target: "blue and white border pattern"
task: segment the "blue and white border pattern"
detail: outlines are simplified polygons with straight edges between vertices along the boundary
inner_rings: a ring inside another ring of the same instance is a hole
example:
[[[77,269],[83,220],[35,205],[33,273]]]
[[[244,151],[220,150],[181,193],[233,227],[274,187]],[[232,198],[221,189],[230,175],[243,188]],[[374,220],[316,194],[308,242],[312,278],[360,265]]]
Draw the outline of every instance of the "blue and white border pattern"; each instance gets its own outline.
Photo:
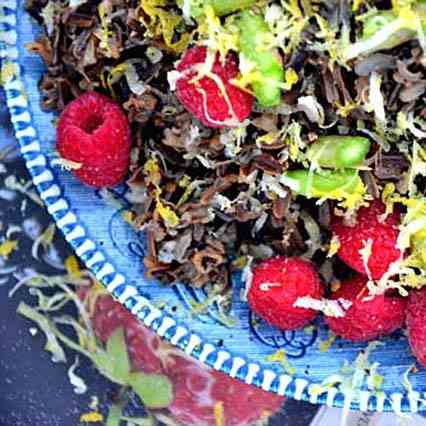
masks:
[[[29,103],[24,90],[19,62],[17,19],[19,0],[1,0],[0,11],[0,55],[3,84],[12,121],[23,158],[42,199],[57,225],[76,253],[113,296],[156,333],[180,348],[186,353],[214,368],[245,382],[279,394],[312,402],[363,410],[392,411],[399,412],[404,411],[417,412],[419,405],[420,395],[413,392],[410,396],[399,393],[378,397],[367,391],[362,392],[358,401],[353,401],[349,394],[344,395],[335,387],[318,396],[314,391],[317,385],[307,380],[277,373],[257,363],[251,362],[241,356],[233,354],[223,348],[219,349],[171,317],[153,306],[148,299],[139,294],[135,287],[127,284],[126,277],[119,272],[96,242],[89,238],[85,228],[71,208],[45,156],[42,152],[32,120]]]

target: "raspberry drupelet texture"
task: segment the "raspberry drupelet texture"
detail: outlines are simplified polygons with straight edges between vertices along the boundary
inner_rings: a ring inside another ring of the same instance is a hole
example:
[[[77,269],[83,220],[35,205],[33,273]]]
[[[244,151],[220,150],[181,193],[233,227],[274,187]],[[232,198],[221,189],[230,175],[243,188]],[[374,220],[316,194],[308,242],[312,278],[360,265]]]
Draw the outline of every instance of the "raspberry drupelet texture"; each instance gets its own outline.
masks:
[[[236,86],[232,81],[240,75],[236,57],[232,52],[228,54],[223,65],[220,60],[219,53],[215,56],[213,65],[207,75],[205,72],[207,56],[207,49],[203,47],[195,47],[188,50],[183,56],[176,68],[180,75],[176,83],[176,95],[181,103],[206,126],[215,128],[236,127],[248,117],[252,110],[254,99],[252,95]],[[200,71],[201,78],[197,77]]]
[[[294,257],[274,257],[262,262],[254,268],[252,281],[248,295],[248,301],[251,308],[256,314],[271,324],[283,330],[293,330],[304,326],[314,319],[318,313],[314,310],[293,306],[297,299],[305,296],[309,296],[316,299],[321,299],[323,294],[323,288],[318,275],[312,264],[305,260]]]
[[[407,312],[406,321],[410,346],[413,353],[421,365],[426,366],[426,288],[421,290],[411,292],[408,298]]]
[[[101,94],[92,91],[85,93],[67,105],[59,119],[57,130],[57,150],[63,159],[78,164],[77,168],[72,171],[85,184],[99,188],[113,186],[121,182],[128,172],[131,146],[131,136],[130,127],[126,116],[118,104]]]
[[[368,279],[362,276],[358,276],[350,281],[343,282],[338,290],[332,294],[331,300],[344,299],[353,303],[346,311],[344,317],[338,317],[326,316],[326,321],[333,333],[346,339],[356,341],[365,341],[372,340],[391,333],[397,329],[403,326],[407,302],[405,298],[383,294],[370,297],[367,285]]]
[[[364,261],[359,251],[366,247],[369,241],[371,242],[371,254],[368,259],[367,265],[372,279],[380,279],[387,270],[391,264],[401,256],[401,252],[396,246],[399,233],[400,216],[399,212],[394,212],[388,216],[383,222],[380,217],[385,211],[385,206],[381,201],[375,200],[367,207],[360,208],[357,214],[356,222],[354,226],[348,226],[343,223],[341,218],[334,217],[332,224],[332,231],[339,238],[340,246],[337,254],[348,266],[360,273],[368,276],[368,272],[365,267]]]

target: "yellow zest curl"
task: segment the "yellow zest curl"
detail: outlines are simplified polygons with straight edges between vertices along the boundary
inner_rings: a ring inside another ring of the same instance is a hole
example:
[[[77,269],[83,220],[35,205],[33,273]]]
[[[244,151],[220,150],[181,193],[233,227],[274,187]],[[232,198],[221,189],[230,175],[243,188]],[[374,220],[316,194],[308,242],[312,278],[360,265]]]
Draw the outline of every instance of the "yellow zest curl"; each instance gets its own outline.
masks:
[[[69,276],[75,279],[77,279],[81,278],[81,271],[77,258],[73,255],[69,255],[65,261],[64,265]]]
[[[104,418],[102,414],[96,411],[92,411],[92,412],[82,414],[80,417],[80,422],[83,423],[100,423],[104,421]]]
[[[168,0],[141,0],[139,8],[143,13],[140,14],[140,20],[147,29],[149,37],[162,37],[166,45],[175,52],[179,53],[185,50],[191,38],[190,34],[182,33],[179,40],[177,42],[173,42],[173,38],[177,29],[182,23],[183,17],[165,9],[164,7],[168,5]]]
[[[293,68],[287,68],[285,71],[284,79],[285,78],[284,84],[283,86],[284,90],[291,90],[292,86],[298,82],[298,76],[296,72]]]
[[[0,244],[0,256],[6,259],[8,259],[8,258],[12,252],[16,250],[18,246],[18,241],[16,240],[7,240]]]
[[[156,202],[156,210],[168,226],[172,227],[176,227],[179,223],[180,222],[178,217],[174,211],[168,206],[165,206],[159,198],[158,198]]]

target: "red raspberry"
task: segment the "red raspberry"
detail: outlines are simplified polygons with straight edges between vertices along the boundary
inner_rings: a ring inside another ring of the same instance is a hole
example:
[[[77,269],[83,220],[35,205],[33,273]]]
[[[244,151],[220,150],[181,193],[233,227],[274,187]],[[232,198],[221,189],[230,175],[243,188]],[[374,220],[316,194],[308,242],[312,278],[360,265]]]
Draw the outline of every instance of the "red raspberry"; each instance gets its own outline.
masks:
[[[276,413],[283,404],[284,398],[231,378],[223,373],[204,367],[198,361],[181,355],[168,357],[168,368],[166,373],[174,384],[175,398],[169,409],[175,419],[184,425],[211,426],[216,424],[214,413],[216,404],[221,402],[226,426],[247,426],[252,425],[263,416]]]
[[[72,171],[82,182],[95,187],[111,187],[122,181],[128,171],[131,145],[131,136],[129,124],[126,116],[119,106],[107,97],[96,92],[87,92],[68,104],[60,116],[57,129],[57,149],[63,159],[72,161],[81,165],[81,167]]]
[[[332,331],[337,335],[349,340],[358,341],[368,341],[390,333],[403,326],[405,316],[406,304],[406,299],[397,296],[377,295],[370,299],[369,292],[367,286],[368,279],[362,276],[358,276],[350,281],[342,283],[340,288],[332,294],[331,299],[336,300],[340,298],[352,302],[352,304],[346,311],[344,317],[336,317],[326,316],[326,321]]]
[[[408,299],[406,321],[408,332],[408,336],[411,350],[421,365],[426,366],[426,320],[425,322],[426,314],[426,289],[422,289],[422,290],[410,292]]]
[[[341,218],[333,217],[332,228],[333,232],[339,238],[340,244],[338,255],[347,265],[362,274],[368,275],[361,256],[359,250],[366,246],[369,239],[372,239],[372,251],[368,261],[368,266],[372,279],[380,279],[384,273],[388,270],[389,266],[400,257],[401,252],[396,246],[397,239],[399,234],[398,226],[400,222],[400,216],[399,211],[389,215],[384,222],[380,222],[380,215],[385,212],[385,206],[381,201],[375,200],[370,203],[369,207],[360,208],[357,214],[357,220],[354,227],[343,225]]]
[[[218,128],[229,127],[236,127],[249,116],[252,110],[254,99],[252,95],[232,84],[232,80],[239,76],[239,72],[236,57],[232,52],[228,54],[223,65],[217,53],[211,72],[212,76],[204,76],[197,81],[197,68],[205,64],[207,49],[203,47],[195,47],[188,50],[178,64],[177,69],[181,74],[176,83],[176,94],[181,103],[206,126]]]
[[[260,263],[253,271],[253,278],[248,295],[248,302],[253,311],[269,323],[283,330],[292,330],[302,327],[314,319],[317,314],[315,310],[302,308],[293,306],[297,299],[304,296],[320,299],[323,293],[323,288],[317,273],[311,264],[303,259],[297,258],[274,257]]]

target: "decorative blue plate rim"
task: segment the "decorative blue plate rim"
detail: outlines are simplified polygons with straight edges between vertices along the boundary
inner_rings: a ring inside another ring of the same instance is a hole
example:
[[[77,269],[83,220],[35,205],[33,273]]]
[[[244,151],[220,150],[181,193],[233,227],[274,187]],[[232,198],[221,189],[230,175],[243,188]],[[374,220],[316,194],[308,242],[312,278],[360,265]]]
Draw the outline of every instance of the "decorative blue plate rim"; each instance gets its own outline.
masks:
[[[17,15],[19,7],[19,0],[2,0],[0,7],[0,49],[1,73],[8,106],[20,150],[33,181],[48,211],[77,255],[95,275],[111,294],[140,320],[145,325],[149,327],[159,335],[191,356],[213,368],[245,382],[279,394],[301,400],[332,406],[374,411],[417,412],[422,398],[419,392],[414,392],[409,395],[399,392],[377,395],[367,390],[361,392],[359,400],[354,401],[349,393],[343,394],[335,385],[322,394],[318,396],[313,390],[318,383],[286,374],[280,374],[264,366],[260,363],[250,362],[243,356],[230,352],[223,347],[219,348],[196,333],[183,323],[157,308],[133,286],[129,285],[127,277],[109,260],[106,252],[99,244],[88,236],[85,227],[71,207],[65,196],[55,173],[42,151],[32,117],[31,110],[21,75],[18,46]]]

